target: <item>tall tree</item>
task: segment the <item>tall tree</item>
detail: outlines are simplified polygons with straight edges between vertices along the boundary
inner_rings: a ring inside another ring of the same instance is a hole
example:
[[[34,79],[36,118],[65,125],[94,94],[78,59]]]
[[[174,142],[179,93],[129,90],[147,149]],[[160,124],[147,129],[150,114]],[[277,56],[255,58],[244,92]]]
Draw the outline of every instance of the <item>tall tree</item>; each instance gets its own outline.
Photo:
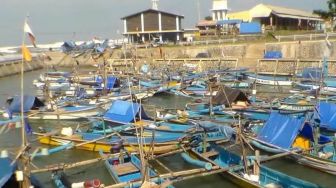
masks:
[[[330,9],[326,11],[324,10],[314,10],[314,13],[320,15],[322,18],[327,20],[330,21],[330,22],[332,26],[332,30],[333,30],[335,26],[336,10],[336,0],[329,0],[327,1],[328,9]]]

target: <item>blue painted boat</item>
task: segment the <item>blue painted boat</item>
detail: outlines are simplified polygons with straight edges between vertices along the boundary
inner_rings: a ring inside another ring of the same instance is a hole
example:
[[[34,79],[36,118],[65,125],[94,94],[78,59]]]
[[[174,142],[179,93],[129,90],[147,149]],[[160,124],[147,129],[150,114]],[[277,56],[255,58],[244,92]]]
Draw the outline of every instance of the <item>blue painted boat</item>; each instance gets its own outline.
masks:
[[[206,151],[200,146],[192,150],[192,154],[194,154],[199,160],[203,160],[207,162],[212,162],[212,165],[221,167],[225,169],[227,168],[230,170],[224,175],[228,176],[229,180],[243,187],[267,187],[274,186],[304,188],[318,188],[319,186],[315,184],[290,176],[275,170],[267,167],[263,165],[260,166],[260,173],[255,175],[244,172],[243,164],[242,160],[240,156],[234,153],[229,151],[222,147],[214,144],[210,144],[206,149]],[[254,163],[251,160],[249,164]]]
[[[303,90],[318,90],[318,89],[322,92],[336,92],[336,78],[334,77],[329,77],[327,69],[325,72],[323,68],[315,67],[306,67],[301,74],[298,75],[298,77],[304,79],[300,81],[295,83],[295,86]],[[326,61],[323,63],[326,64]]]
[[[0,158],[0,187],[4,187],[4,188],[8,187],[9,188],[19,188],[21,187],[21,183],[16,181],[15,174],[16,169],[17,171],[17,165],[16,163],[12,164],[11,165],[12,161],[10,158],[6,157],[7,158]],[[35,176],[30,176],[30,180],[32,185],[37,188],[41,188],[43,187],[41,183],[37,180]]]
[[[324,102],[320,102],[317,106],[317,107],[314,111],[314,116],[320,120],[320,128],[333,132],[336,132],[336,104]]]
[[[10,184],[9,180],[10,180],[14,173],[16,168],[16,165],[10,165],[11,161],[9,158],[0,158],[0,167],[1,165],[0,174],[0,187],[3,187],[7,185],[5,184]]]
[[[193,134],[190,140],[190,144],[194,146],[205,141],[209,142],[222,141],[230,141],[235,135],[235,131],[232,127],[225,125],[217,123],[206,121],[202,121],[198,122],[200,127],[203,128],[203,132],[200,132]]]
[[[224,109],[228,108],[231,112],[232,109],[241,109],[241,108],[245,109],[247,108],[249,103],[250,103],[248,98],[245,93],[240,90],[236,89],[229,88],[224,86],[224,87],[219,89],[219,90],[213,98],[212,96],[212,105],[213,105],[211,110],[213,114],[218,114],[225,115],[229,113]],[[189,113],[194,114],[196,113],[201,114],[210,114],[210,102],[206,102],[208,103],[195,103],[187,104],[186,107]]]
[[[105,162],[105,166],[108,171],[113,179],[116,183],[127,183],[127,182],[131,183],[131,185],[129,186],[124,187],[126,188],[134,188],[141,187],[141,183],[136,183],[132,184],[133,183],[131,182],[140,181],[142,177],[141,170],[141,161],[136,155],[132,154],[130,155],[126,155],[121,157],[113,158],[108,158]],[[156,172],[152,169],[147,167],[148,176],[149,178],[155,178],[154,181],[152,182],[159,185],[164,183],[167,180],[160,178],[156,178],[158,176]],[[99,152],[102,157],[106,157],[105,156],[101,151]],[[173,186],[169,184],[168,188],[173,188]]]
[[[186,105],[186,109],[188,113],[192,115],[193,114],[210,114],[210,105],[206,103],[189,103],[187,104]],[[222,105],[217,105],[212,107],[212,112],[215,114],[226,114],[223,111],[224,109]]]
[[[141,86],[148,88],[153,88],[160,87],[161,85],[161,80],[145,80],[147,81],[143,80],[140,80],[139,82]]]
[[[237,109],[233,110],[240,114],[243,114],[247,119],[254,120],[259,120],[266,121],[269,119],[270,115],[272,112],[276,112],[285,115],[287,115],[295,117],[304,117],[309,110],[301,110],[303,111],[295,110],[297,111],[281,110],[276,108],[271,110],[269,109],[249,107],[250,108],[244,109]]]
[[[183,88],[183,92],[187,93],[187,94],[199,96],[204,96],[207,92],[208,94],[209,90],[206,84],[203,80],[199,80],[193,83],[189,86],[184,89]]]
[[[147,130],[152,131],[152,130],[156,131],[167,132],[183,133],[187,132],[192,129],[195,128],[194,125],[188,124],[184,124],[184,125],[177,123],[165,122],[161,121],[159,122],[155,122],[149,117],[146,114],[143,107],[139,104],[126,101],[117,100],[112,102],[110,109],[104,114],[104,120],[106,123],[105,127],[100,126],[100,129],[111,129],[107,131],[113,131],[116,126],[120,126],[124,125],[135,126],[141,125]]]
[[[144,135],[143,142],[144,144],[148,144],[155,143],[153,144],[162,143],[176,142],[186,135],[182,133],[170,133],[157,131],[154,133],[154,137],[152,136],[153,132],[152,131],[146,132],[145,130]],[[113,144],[121,142],[125,142],[125,144],[135,145],[138,144],[138,137],[134,135],[123,135],[122,138],[121,138],[117,136],[113,136],[109,139],[107,141],[108,143]],[[102,135],[100,134],[86,133],[78,133],[82,138],[83,140],[88,141],[98,139],[102,137]]]
[[[312,97],[308,96],[296,95],[291,95],[293,96],[286,97],[279,101],[279,105],[278,109],[282,110],[293,111],[308,111],[313,110],[317,100]]]
[[[272,153],[280,153],[289,152],[293,150],[301,150],[306,151],[302,154],[296,154],[291,156],[294,160],[301,164],[332,174],[336,174],[336,154],[335,150],[334,141],[326,136],[319,134],[318,141],[314,142],[314,129],[310,123],[305,122],[305,118],[300,118],[283,115],[276,113],[272,113],[269,119],[257,134],[257,138],[251,143],[256,147],[265,151]],[[313,145],[313,148],[319,148],[318,150],[316,149],[311,150],[311,145]]]
[[[62,106],[58,105],[54,105],[54,109],[50,106],[45,104],[35,96],[25,95],[23,104],[24,108],[24,112],[28,115],[29,119],[46,119],[50,120],[65,119],[74,119],[87,118],[91,116],[96,116],[100,114],[100,107],[93,105],[66,105]],[[11,113],[15,114],[19,114],[21,111],[21,96],[15,96],[7,101],[9,106],[8,108]]]

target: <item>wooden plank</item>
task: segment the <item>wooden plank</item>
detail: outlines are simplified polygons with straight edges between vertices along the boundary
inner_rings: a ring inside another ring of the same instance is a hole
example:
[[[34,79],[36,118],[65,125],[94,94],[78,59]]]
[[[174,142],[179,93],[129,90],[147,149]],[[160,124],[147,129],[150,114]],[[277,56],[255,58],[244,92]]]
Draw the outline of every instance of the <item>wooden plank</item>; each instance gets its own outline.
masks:
[[[120,176],[127,174],[138,172],[139,170],[133,163],[129,162],[127,163],[120,164],[116,165],[113,165],[113,169],[114,167],[117,173],[119,177]]]
[[[201,153],[202,157],[207,158],[218,155],[218,152],[214,150],[211,150],[211,151],[203,153]]]

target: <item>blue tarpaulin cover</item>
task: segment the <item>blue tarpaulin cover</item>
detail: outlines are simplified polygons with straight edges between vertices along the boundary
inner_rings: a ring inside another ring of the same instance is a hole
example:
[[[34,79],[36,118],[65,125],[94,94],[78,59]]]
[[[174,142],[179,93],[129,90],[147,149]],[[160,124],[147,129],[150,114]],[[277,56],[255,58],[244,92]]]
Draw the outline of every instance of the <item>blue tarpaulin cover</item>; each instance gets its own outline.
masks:
[[[107,79],[107,84],[106,88],[110,90],[111,89],[113,89],[116,82],[117,78],[112,76],[109,76]]]
[[[23,108],[24,112],[28,112],[29,111],[33,108],[36,107],[40,107],[45,105],[37,98],[35,96],[25,95],[23,99]],[[21,96],[14,96],[12,100],[9,105],[9,107],[8,109],[13,113],[17,113],[21,112]]]
[[[314,136],[313,129],[312,125],[311,125],[308,123],[306,123],[302,130],[300,132],[300,136],[302,136],[310,140],[310,141],[314,142]],[[333,141],[330,138],[324,135],[320,135],[319,140],[319,144],[323,144]]]
[[[330,130],[336,130],[336,104],[328,103],[324,102],[320,102],[318,105],[316,110],[315,111],[315,117],[320,119],[320,127]]]
[[[314,67],[306,67],[308,68],[304,68],[302,75],[303,78],[310,79],[321,79],[322,77],[322,68]]]
[[[281,59],[282,57],[282,52],[280,51],[266,51],[264,57],[266,59]]]
[[[238,24],[242,23],[242,20],[236,19],[232,19],[230,20],[221,20],[217,21],[217,25],[231,25]]]
[[[11,177],[13,174],[15,170],[16,165],[10,165],[11,161],[10,159],[6,158],[0,158],[0,187],[3,187]]]
[[[109,110],[105,113],[104,118],[105,119],[113,122],[124,123],[128,123],[134,120],[135,115],[136,116],[140,109],[140,105],[136,103],[128,102],[130,101],[124,101],[118,100],[113,102]]]
[[[300,119],[284,115],[282,115],[276,112],[272,112],[269,119],[268,120],[260,132],[258,136],[258,140],[259,139],[270,144],[280,147],[284,149],[289,149],[291,146],[303,125],[305,119],[301,118]]]
[[[256,34],[261,33],[261,27],[260,23],[254,22],[250,22],[252,23],[241,23],[240,25],[240,29],[239,27],[240,34]]]

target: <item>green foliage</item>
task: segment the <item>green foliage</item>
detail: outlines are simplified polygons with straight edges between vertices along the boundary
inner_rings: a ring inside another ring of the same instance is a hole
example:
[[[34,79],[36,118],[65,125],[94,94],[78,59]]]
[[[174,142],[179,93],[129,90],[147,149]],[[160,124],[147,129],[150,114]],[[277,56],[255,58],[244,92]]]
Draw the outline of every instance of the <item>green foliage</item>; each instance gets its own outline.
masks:
[[[212,20],[212,17],[211,16],[207,16],[203,19],[210,21]]]
[[[336,0],[329,0],[327,1],[328,9],[330,9],[326,11],[324,10],[315,10],[313,11],[314,13],[319,15],[324,19],[326,19],[333,20],[336,15]]]

